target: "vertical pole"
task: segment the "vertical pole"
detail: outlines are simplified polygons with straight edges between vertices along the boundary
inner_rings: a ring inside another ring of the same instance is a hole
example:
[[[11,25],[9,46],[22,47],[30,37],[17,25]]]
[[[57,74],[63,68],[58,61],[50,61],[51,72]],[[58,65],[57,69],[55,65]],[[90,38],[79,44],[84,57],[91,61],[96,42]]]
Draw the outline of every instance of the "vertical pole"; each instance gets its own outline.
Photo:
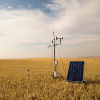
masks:
[[[53,31],[54,41],[54,60],[55,72],[56,70],[55,59],[55,38],[54,33]]]

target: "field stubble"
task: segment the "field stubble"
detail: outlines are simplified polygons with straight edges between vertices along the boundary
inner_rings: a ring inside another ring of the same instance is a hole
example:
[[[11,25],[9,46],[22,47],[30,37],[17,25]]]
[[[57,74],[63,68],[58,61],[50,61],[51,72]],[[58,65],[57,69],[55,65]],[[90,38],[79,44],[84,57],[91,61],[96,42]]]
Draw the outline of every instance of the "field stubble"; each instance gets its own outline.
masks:
[[[59,64],[57,69],[65,78],[58,77],[57,79],[52,79],[51,75],[54,70],[53,60],[49,58],[38,58],[34,59],[27,59],[9,60],[0,60],[0,100],[100,100],[100,58],[83,58],[65,59],[58,59]],[[66,83],[66,79],[68,71],[70,61],[83,61],[85,62],[84,69],[84,80],[88,81],[87,82],[87,84],[85,85],[81,83]],[[29,70],[29,77],[27,74],[27,70]],[[63,69],[62,63],[63,62],[64,67]]]

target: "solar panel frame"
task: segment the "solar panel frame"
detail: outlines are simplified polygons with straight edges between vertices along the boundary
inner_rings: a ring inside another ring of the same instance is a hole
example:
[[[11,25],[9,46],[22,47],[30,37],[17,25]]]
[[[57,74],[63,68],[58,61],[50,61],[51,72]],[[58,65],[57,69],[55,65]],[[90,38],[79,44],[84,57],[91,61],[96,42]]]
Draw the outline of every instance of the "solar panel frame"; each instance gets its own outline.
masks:
[[[70,81],[70,82],[83,82],[83,77],[84,77],[84,61],[70,61],[70,64],[69,64],[68,74],[67,75],[66,81]],[[77,77],[77,78],[75,77],[75,78],[73,78],[74,76],[73,76],[75,74],[76,76],[80,76],[80,77]],[[81,67],[81,70],[79,69]],[[76,75],[76,72],[77,72],[77,75]],[[81,71],[80,73],[79,71]],[[73,67],[74,67],[74,68]],[[73,68],[73,69],[72,69]],[[79,72],[79,73],[78,72]],[[80,76],[81,75],[81,76]],[[76,79],[75,78],[76,78]],[[78,79],[77,79],[78,78]]]

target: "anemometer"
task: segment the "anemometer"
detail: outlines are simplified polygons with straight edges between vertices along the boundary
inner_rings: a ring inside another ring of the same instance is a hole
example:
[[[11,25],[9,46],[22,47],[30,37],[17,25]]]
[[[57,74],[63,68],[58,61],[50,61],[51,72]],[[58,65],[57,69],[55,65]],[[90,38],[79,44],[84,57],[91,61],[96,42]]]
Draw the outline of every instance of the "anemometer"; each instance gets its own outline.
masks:
[[[49,45],[48,49],[50,47],[54,47],[54,65],[55,69],[52,75],[51,74],[52,78],[54,78],[58,77],[58,73],[59,74],[63,77],[57,70],[56,72],[56,68],[58,64],[58,60],[56,60],[55,55],[55,48],[57,45],[61,45],[61,39],[63,39],[63,37],[61,38],[56,37],[56,39],[55,39],[55,35],[53,31],[53,36],[52,45]],[[59,44],[55,44],[55,40],[59,40],[57,39],[60,39],[60,43]]]

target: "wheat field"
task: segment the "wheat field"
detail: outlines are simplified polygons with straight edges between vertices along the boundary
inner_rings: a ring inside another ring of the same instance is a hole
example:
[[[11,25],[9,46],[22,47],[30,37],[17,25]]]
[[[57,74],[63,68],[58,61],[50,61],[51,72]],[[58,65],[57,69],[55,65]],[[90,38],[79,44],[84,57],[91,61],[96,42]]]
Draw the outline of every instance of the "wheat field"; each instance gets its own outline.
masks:
[[[63,75],[64,77],[65,78],[59,77],[53,80],[51,74],[53,73],[54,69],[53,59],[49,58],[35,58],[33,59],[26,59],[8,60],[10,59],[2,60],[1,58],[0,63],[0,100],[100,100],[100,58],[84,58],[62,59],[58,58],[58,64],[57,71]],[[70,61],[83,61],[85,62],[84,69],[84,77],[83,79],[87,81],[85,86],[83,83],[66,83],[66,79],[68,71]],[[27,70],[29,70],[29,75],[27,75]]]

